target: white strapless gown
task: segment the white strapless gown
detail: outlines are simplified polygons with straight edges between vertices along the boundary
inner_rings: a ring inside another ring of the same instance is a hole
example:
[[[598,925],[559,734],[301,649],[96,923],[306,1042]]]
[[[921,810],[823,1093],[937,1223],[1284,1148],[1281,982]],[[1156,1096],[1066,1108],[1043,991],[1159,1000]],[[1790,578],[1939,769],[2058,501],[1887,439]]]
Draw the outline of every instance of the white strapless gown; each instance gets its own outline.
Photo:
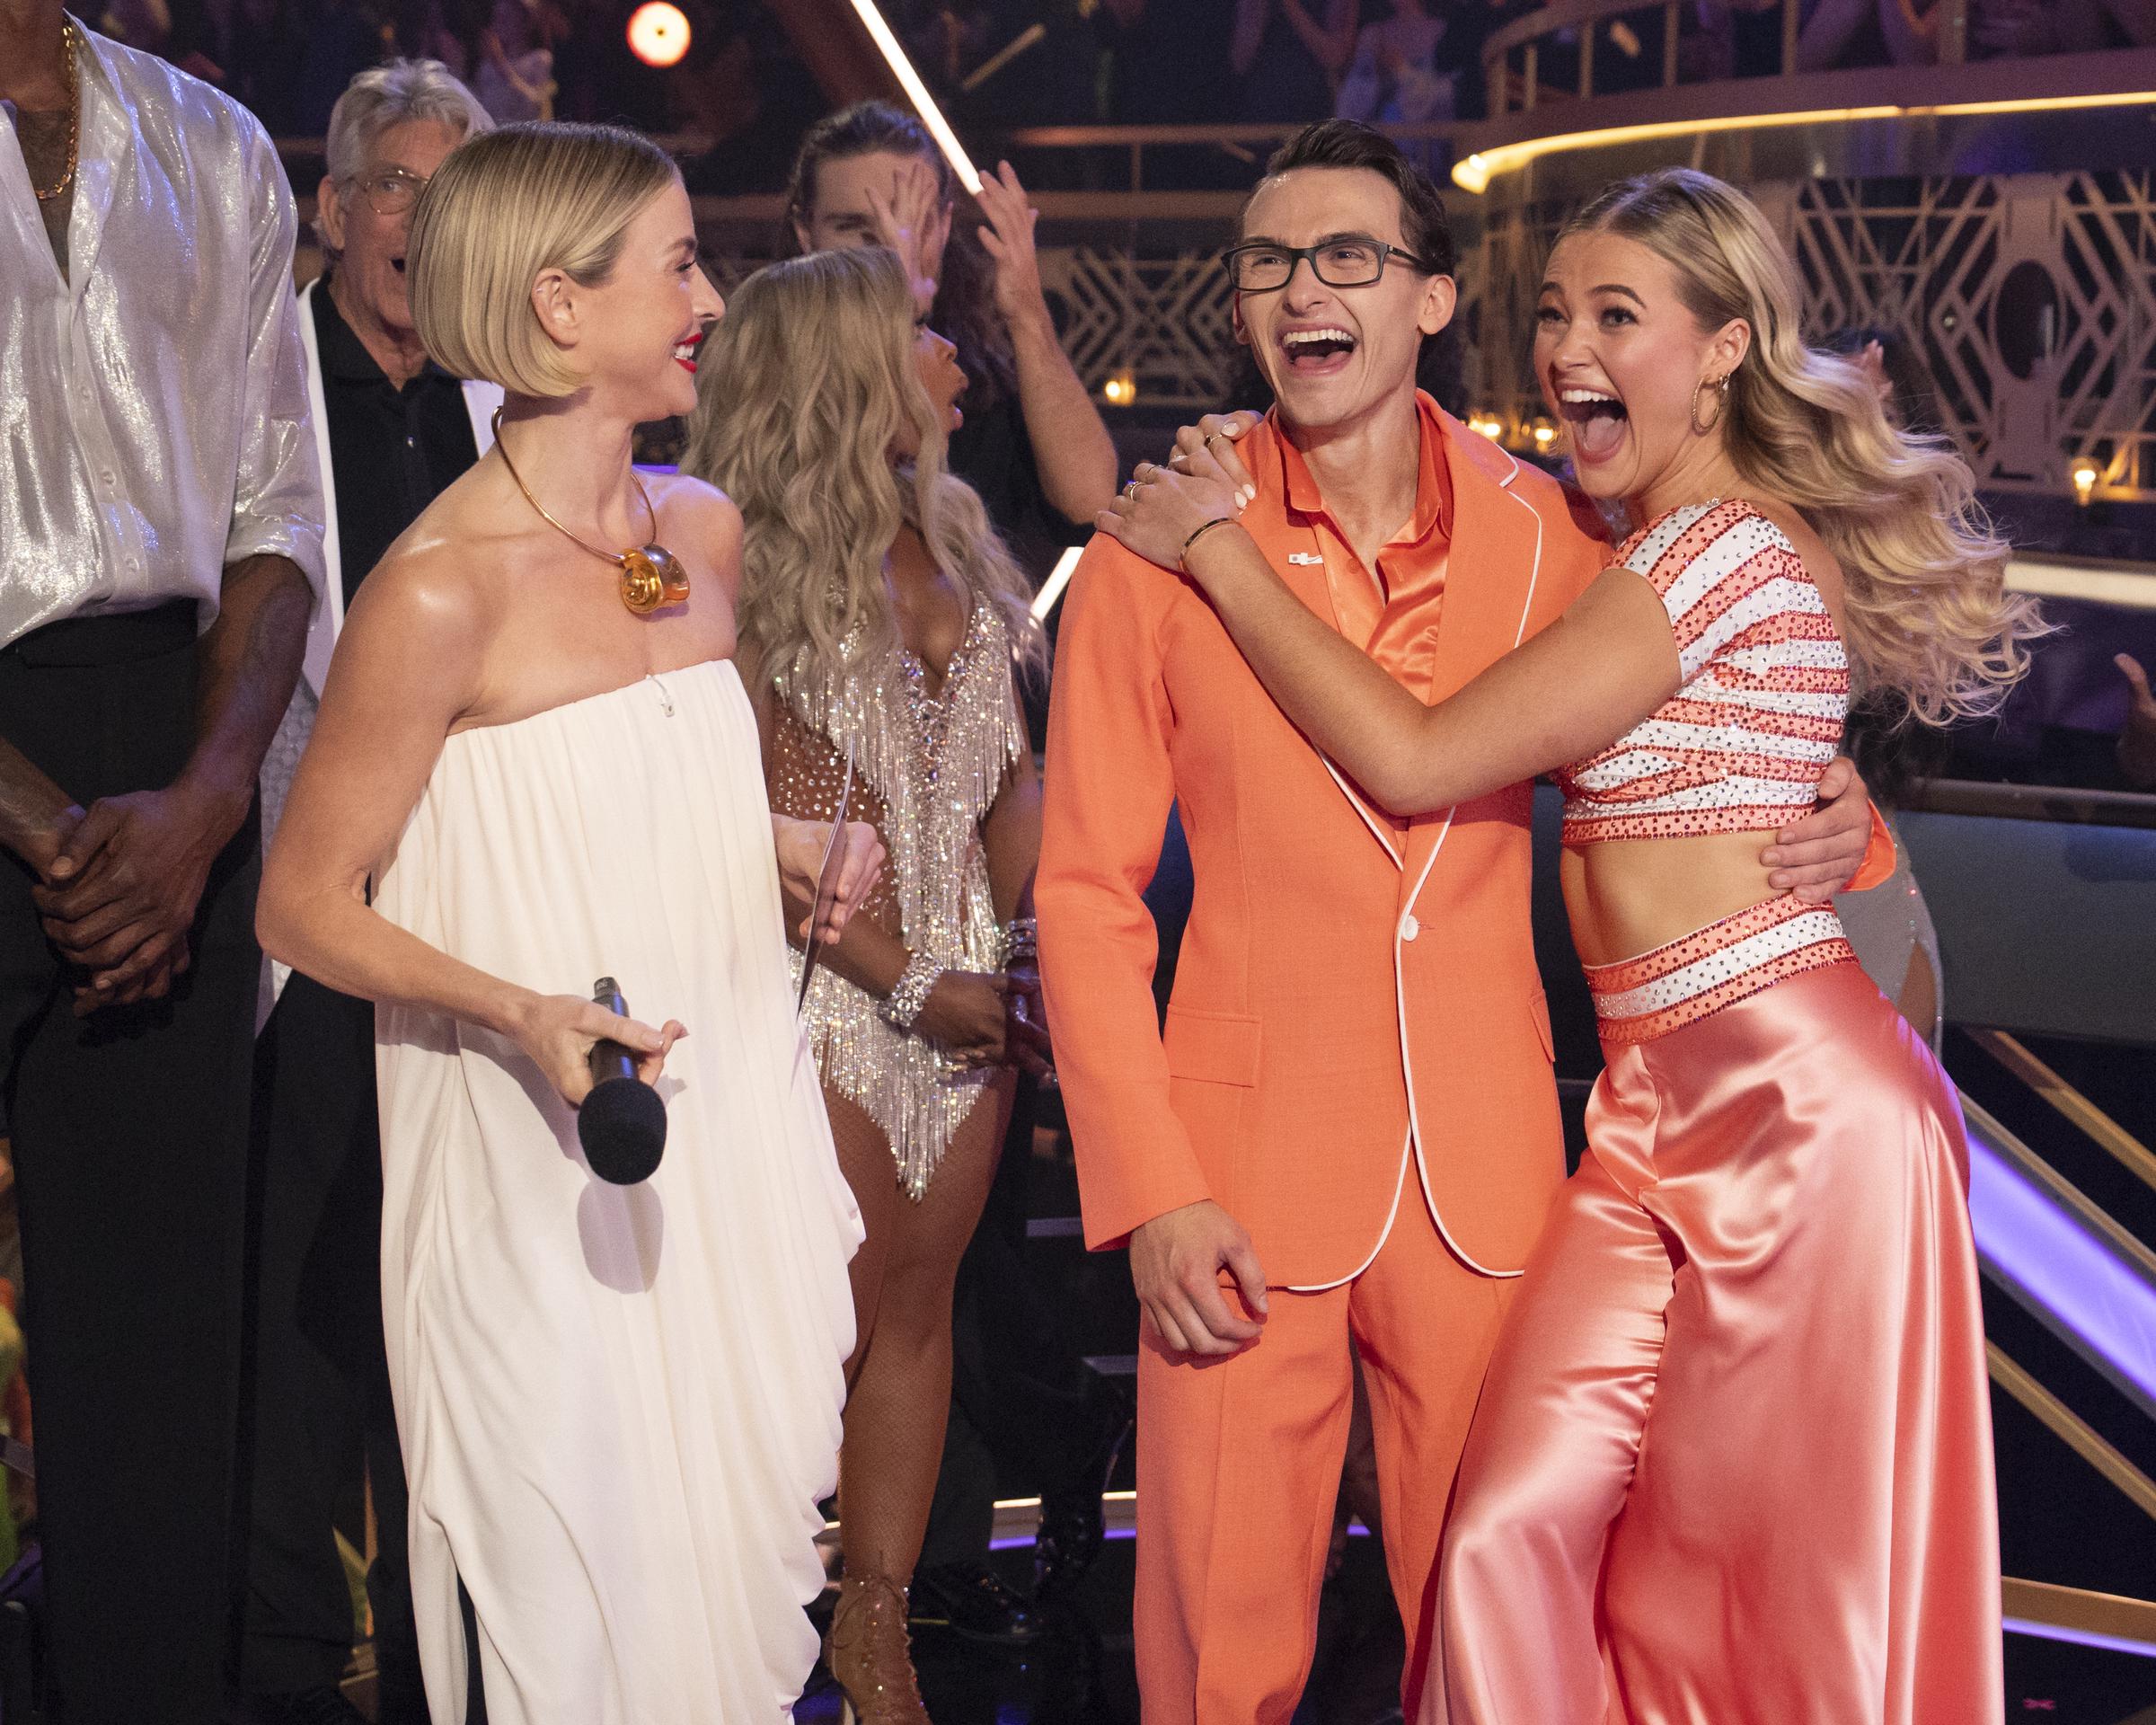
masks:
[[[467,1665],[456,1583],[470,1591],[490,1725],[732,1725],[786,1719],[817,1653],[802,1606],[822,1587],[817,1501],[833,1489],[853,1318],[845,1267],[862,1229],[837,1164],[817,1079],[793,1019],[780,895],[754,717],[734,666],[718,661],[572,703],[519,721],[452,735],[378,884],[375,907],[391,921],[482,970],[543,992],[588,995],[596,977],[613,975],[640,1020],[685,1023],[661,1084],[671,1121],[663,1165],[644,1186],[607,1186],[587,1170],[570,1110],[512,1044],[430,1013],[385,1005],[376,1017],[384,1187],[383,1282],[388,1357],[410,1486],[412,1582],[430,1711],[438,1725],[464,1721]]]

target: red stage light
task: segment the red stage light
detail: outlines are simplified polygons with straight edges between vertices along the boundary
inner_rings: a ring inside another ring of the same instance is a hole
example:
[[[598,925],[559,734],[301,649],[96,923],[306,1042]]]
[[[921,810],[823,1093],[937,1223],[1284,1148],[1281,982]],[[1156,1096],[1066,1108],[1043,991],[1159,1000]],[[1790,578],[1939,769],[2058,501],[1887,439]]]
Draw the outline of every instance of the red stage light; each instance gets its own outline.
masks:
[[[680,62],[690,46],[691,31],[688,19],[679,8],[665,0],[648,0],[632,13],[627,26],[627,41],[632,52],[645,64],[657,67],[669,67]]]

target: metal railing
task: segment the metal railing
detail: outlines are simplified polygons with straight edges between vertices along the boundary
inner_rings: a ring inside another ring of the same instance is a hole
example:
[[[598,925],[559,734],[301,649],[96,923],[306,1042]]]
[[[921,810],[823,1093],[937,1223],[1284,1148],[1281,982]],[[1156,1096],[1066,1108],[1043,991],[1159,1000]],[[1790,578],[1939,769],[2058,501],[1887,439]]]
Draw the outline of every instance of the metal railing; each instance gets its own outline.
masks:
[[[2156,794],[1944,778],[1917,781],[1903,801],[1906,808],[1930,813],[1976,816],[2077,825],[2089,825],[2150,829],[2156,828]]]
[[[1532,111],[1552,98],[1590,100],[1596,94],[1597,38],[1619,29],[1630,30],[1629,20],[1658,10],[1662,29],[1661,86],[1668,89],[1679,82],[1685,6],[1678,0],[1667,0],[1658,8],[1631,0],[1561,0],[1505,26],[1484,45],[1482,59],[1493,119],[1512,111]],[[1966,0],[1942,0],[1936,38],[1939,65],[1960,64],[1966,59]],[[1544,48],[1561,42],[1577,49],[1577,75],[1572,90],[1553,90],[1542,85],[1540,74]],[[1802,21],[1801,0],[1781,0],[1780,70],[1784,76],[1798,71]],[[1522,57],[1516,74],[1510,60],[1515,51]]]

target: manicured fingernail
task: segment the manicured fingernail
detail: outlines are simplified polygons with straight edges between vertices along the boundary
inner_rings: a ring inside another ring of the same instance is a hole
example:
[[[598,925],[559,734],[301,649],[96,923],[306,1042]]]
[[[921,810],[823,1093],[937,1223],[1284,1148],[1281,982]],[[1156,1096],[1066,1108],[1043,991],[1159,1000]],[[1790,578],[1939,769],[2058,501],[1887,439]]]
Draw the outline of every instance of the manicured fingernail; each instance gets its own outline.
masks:
[[[1242,502],[1246,507],[1255,500],[1256,493],[1254,486],[1245,486],[1240,493]]]

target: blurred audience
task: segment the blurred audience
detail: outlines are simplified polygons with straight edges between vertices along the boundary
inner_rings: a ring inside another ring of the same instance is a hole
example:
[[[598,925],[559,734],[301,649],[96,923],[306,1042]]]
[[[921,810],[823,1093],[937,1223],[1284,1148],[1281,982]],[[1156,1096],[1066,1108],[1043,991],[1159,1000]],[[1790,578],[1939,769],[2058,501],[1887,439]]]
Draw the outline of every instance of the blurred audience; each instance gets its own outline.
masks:
[[[1332,111],[1335,88],[1355,49],[1358,0],[1238,0],[1229,66],[1239,84],[1237,119],[1246,121],[1306,120]]]
[[[1354,55],[1338,92],[1336,116],[1378,124],[1415,124],[1451,119],[1455,107],[1453,57],[1445,53],[1451,33],[1450,20],[1439,13],[1440,0],[1392,0],[1392,16],[1364,25],[1356,38]]]
[[[554,56],[549,42],[555,16],[537,0],[495,0],[487,29],[481,33],[474,91],[482,107],[501,124],[552,119],[557,85],[552,75]]]
[[[1093,17],[1097,36],[1106,59],[1105,100],[1099,118],[1112,124],[1178,124],[1224,119],[1229,113],[1224,80],[1192,77],[1191,67],[1218,63],[1230,42],[1235,0],[1103,0]]]
[[[689,56],[671,69],[643,66],[628,49],[624,29],[636,0],[104,0],[103,28],[119,40],[169,58],[241,100],[278,137],[320,136],[331,105],[354,74],[397,55],[437,59],[507,119],[630,117],[645,130],[690,133],[701,141],[686,166],[694,189],[729,194],[777,190],[786,158],[822,106],[775,0],[677,0],[693,27]],[[885,0],[884,10],[928,83],[961,128],[1294,122],[1333,113],[1387,125],[1478,119],[1488,112],[1481,49],[1497,30],[1542,7],[1542,0]],[[1968,58],[2085,52],[2156,43],[2156,0],[1970,0],[1964,51]],[[1936,62],[1942,55],[1942,0],[1803,0],[1798,70]],[[1683,81],[1775,75],[1782,71],[1782,0],[1692,0],[1680,10],[1679,73]],[[1663,13],[1650,7],[1597,26],[1595,85],[1598,94],[1659,83]],[[1247,181],[1250,166],[1222,148],[1158,146],[1146,155],[1149,183],[1194,187]],[[1538,75],[1551,92],[1573,87],[1579,46],[1577,28],[1544,40]],[[1085,172],[1083,163],[1057,152],[1044,172]]]

